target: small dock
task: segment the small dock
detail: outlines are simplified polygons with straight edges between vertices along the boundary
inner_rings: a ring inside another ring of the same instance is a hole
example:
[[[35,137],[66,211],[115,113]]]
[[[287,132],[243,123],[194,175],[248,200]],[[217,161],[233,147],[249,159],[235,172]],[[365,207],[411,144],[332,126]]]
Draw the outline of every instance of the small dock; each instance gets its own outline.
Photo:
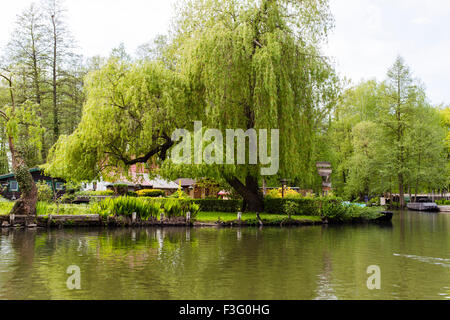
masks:
[[[450,206],[438,206],[440,211],[440,212],[449,213],[450,213]]]

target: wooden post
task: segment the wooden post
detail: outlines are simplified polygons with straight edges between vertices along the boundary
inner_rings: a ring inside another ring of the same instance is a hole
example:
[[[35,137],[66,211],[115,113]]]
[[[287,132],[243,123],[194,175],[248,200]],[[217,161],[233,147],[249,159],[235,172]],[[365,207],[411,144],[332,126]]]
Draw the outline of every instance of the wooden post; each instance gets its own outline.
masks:
[[[162,211],[160,214],[160,221],[162,222],[164,219],[164,214]]]
[[[133,212],[132,215],[132,223],[135,224],[136,222],[137,213],[135,212]]]
[[[14,225],[15,218],[15,214],[10,214],[10,225]]]
[[[237,215],[237,220],[240,221],[242,220],[242,212],[238,212]]]
[[[189,223],[191,219],[191,213],[188,211],[186,214],[186,221]]]

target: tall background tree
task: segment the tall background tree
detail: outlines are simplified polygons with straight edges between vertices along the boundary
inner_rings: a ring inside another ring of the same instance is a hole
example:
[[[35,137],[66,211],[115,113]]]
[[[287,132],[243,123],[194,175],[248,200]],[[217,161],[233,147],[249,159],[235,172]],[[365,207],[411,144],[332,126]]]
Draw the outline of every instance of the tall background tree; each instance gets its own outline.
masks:
[[[48,39],[43,11],[33,2],[24,12],[17,16],[16,27],[6,49],[6,61],[11,65],[16,65],[16,69],[21,73],[17,77],[16,83],[18,87],[16,91],[16,96],[19,102],[23,102],[27,100],[34,101],[40,108],[38,116],[42,118],[44,113],[42,111],[44,96],[47,87],[45,81],[47,61],[49,52]],[[43,153],[39,155],[36,154],[32,159],[28,158],[26,159],[30,166],[44,162],[46,156],[44,148],[42,148]],[[44,136],[41,137],[44,146],[45,145]]]
[[[331,142],[329,146],[333,151],[333,159],[335,170],[333,180],[338,194],[350,199],[362,199],[366,196],[376,196],[396,193],[400,194],[400,205],[405,206],[404,194],[414,195],[435,190],[443,190],[448,179],[448,171],[438,169],[445,168],[448,162],[444,147],[445,131],[440,115],[439,107],[434,107],[428,102],[425,91],[419,81],[413,78],[411,72],[402,59],[398,58],[388,73],[387,80],[379,83],[373,80],[362,83],[344,92],[337,107],[328,132]]]
[[[44,129],[41,126],[39,117],[37,117],[39,106],[29,101],[18,102],[16,98],[16,86],[14,81],[15,73],[13,68],[8,69],[2,68],[0,71],[0,79],[6,88],[1,91],[7,91],[6,95],[0,94],[1,99],[6,97],[7,100],[0,101],[0,122],[5,129],[6,136],[8,140],[9,152],[11,156],[11,161],[13,172],[21,190],[21,196],[12,209],[11,213],[31,216],[36,214],[37,193],[37,189],[30,172],[25,158],[30,151],[39,150],[41,147],[41,141],[40,137]]]
[[[80,121],[82,106],[84,102],[83,79],[89,70],[89,66],[84,64],[81,56],[74,54],[73,40],[64,22],[64,7],[61,1],[46,0],[38,3],[33,3],[18,15],[14,31],[8,44],[1,54],[0,65],[2,72],[2,80],[0,84],[0,107],[3,111],[0,134],[0,170],[4,173],[12,169],[16,174],[22,172],[23,178],[18,177],[19,187],[23,191],[21,199],[12,211],[16,213],[33,214],[35,184],[24,172],[31,168],[45,163],[49,149],[62,133],[69,134],[73,132]]]

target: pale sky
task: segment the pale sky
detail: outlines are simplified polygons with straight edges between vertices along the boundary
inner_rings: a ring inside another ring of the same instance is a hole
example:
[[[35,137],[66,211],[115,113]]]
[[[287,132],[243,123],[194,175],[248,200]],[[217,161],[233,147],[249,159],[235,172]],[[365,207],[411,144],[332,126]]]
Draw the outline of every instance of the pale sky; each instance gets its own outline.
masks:
[[[397,55],[403,56],[416,77],[420,78],[426,86],[428,95],[433,103],[450,103],[450,1],[446,0],[331,0],[331,6],[336,22],[336,27],[330,36],[328,45],[324,49],[325,53],[333,58],[340,76],[350,78],[355,84],[362,79],[376,78],[382,81]],[[68,23],[82,54],[86,56],[100,55],[107,56],[112,49],[123,42],[130,53],[134,53],[139,45],[150,40],[156,36],[167,32],[170,20],[174,13],[173,6],[176,0],[66,0]],[[0,47],[5,46],[13,29],[16,16],[34,0],[0,0]]]

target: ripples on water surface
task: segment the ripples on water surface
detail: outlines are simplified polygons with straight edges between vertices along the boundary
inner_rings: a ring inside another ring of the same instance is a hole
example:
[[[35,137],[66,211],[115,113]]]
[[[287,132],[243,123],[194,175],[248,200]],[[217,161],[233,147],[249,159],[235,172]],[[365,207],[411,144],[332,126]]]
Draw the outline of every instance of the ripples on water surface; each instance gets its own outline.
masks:
[[[0,299],[277,299],[450,299],[450,215],[406,212],[395,215],[391,226],[369,225],[289,228],[239,229],[188,229],[182,228],[133,230],[129,229],[103,230],[1,231],[0,242]],[[75,264],[81,268],[81,291],[71,291],[66,288],[67,267]],[[366,283],[369,276],[366,272],[369,265],[378,265],[381,269],[381,290],[368,290]]]

